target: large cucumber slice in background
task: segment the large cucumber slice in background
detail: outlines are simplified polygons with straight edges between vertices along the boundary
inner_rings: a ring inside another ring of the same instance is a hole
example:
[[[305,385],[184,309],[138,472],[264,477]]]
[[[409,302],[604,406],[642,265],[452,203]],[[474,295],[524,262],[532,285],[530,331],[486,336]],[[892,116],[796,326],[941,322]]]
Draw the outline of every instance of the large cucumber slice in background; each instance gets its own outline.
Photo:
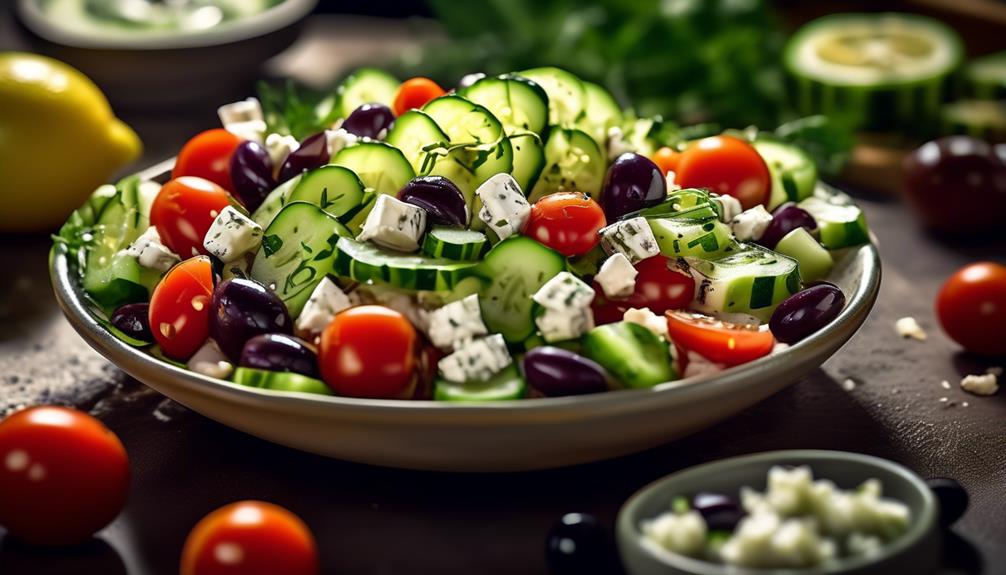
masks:
[[[440,401],[479,402],[520,399],[526,395],[527,384],[514,363],[486,381],[467,382],[462,384],[450,382],[439,378],[434,381],[434,399]]]
[[[696,282],[695,296],[692,306],[695,310],[709,313],[726,312],[744,313],[754,316],[767,323],[772,312],[779,303],[800,289],[801,277],[796,260],[754,244],[741,244],[741,249],[717,260],[706,260],[695,258],[684,258],[689,270]]]
[[[799,201],[812,195],[817,183],[817,168],[812,158],[799,148],[791,144],[771,139],[761,138],[751,143],[762,157],[769,169],[772,183],[772,194],[767,209],[771,210],[786,201]]]
[[[834,265],[833,256],[804,228],[800,227],[793,230],[780,239],[775,248],[776,252],[790,257],[798,261],[801,278],[804,282],[811,282],[825,277],[830,272]]]
[[[942,134],[966,134],[986,141],[995,142],[1006,141],[1006,100],[961,100],[945,104],[941,113]]]
[[[304,174],[289,196],[288,202],[303,201],[316,205],[328,213],[336,217],[342,216],[359,205],[363,200],[364,186],[359,177],[351,170],[343,166],[333,165],[326,165]]]
[[[446,134],[452,144],[469,144],[473,145],[490,144],[497,142],[504,134],[503,126],[488,108],[456,95],[446,95],[432,100],[425,105],[422,110],[434,120],[439,128]]]
[[[356,174],[368,190],[380,194],[395,195],[405,184],[417,175],[401,150],[384,142],[368,141],[344,148],[333,156],[331,163],[349,168]]]
[[[668,257],[695,257],[705,259],[715,259],[738,250],[739,246],[733,238],[730,228],[714,215],[701,219],[685,216],[683,217],[648,217],[647,219],[662,254]]]
[[[337,104],[340,118],[345,118],[361,105],[371,103],[376,103],[391,107],[400,84],[399,80],[381,69],[367,67],[358,69],[345,79],[337,89]]]
[[[332,395],[330,388],[320,380],[296,373],[290,372],[280,372],[244,367],[237,367],[232,377],[234,383],[246,386],[277,391],[308,393],[324,395]]]
[[[509,137],[513,153],[513,162],[511,174],[526,195],[532,190],[540,175],[546,163],[544,145],[538,135],[530,133],[513,135]]]
[[[576,191],[588,194],[593,200],[599,200],[607,167],[606,157],[594,139],[579,129],[564,129],[553,125],[545,148],[545,157],[546,163],[529,197],[529,201],[533,203],[542,197],[561,191]]]
[[[967,83],[967,91],[970,96],[980,99],[1006,99],[1006,51],[1001,51],[971,60],[965,67],[964,76]]]
[[[815,193],[817,194],[798,203],[799,207],[805,210],[813,216],[817,224],[821,243],[829,250],[864,244],[869,242],[869,232],[865,216],[861,209],[852,203],[851,199],[842,194]]]
[[[549,117],[549,124],[564,127],[571,127],[576,125],[584,114],[587,103],[587,93],[584,83],[576,76],[564,70],[553,67],[540,67],[516,73],[533,81],[543,88],[548,97]]]
[[[423,149],[433,146],[441,145],[446,146],[450,139],[430,116],[424,112],[415,109],[407,112],[396,119],[385,139],[387,143],[399,149],[410,163],[417,175],[429,170],[432,166],[432,157],[429,161],[430,154]]]
[[[477,262],[461,261],[429,257],[386,250],[367,242],[360,242],[350,238],[341,238],[335,246],[335,257],[331,268],[336,275],[353,279],[362,283],[371,282],[389,284],[403,289],[412,290],[443,291],[451,290],[461,281],[474,273]]]
[[[673,368],[668,344],[649,329],[639,324],[628,322],[617,322],[596,327],[584,335],[581,339],[583,355],[598,363],[614,376],[626,387],[635,388],[651,387],[657,384],[673,380],[677,377]]]
[[[541,134],[548,124],[549,116],[548,97],[544,89],[532,80],[518,75],[503,75],[503,76],[483,78],[460,91],[459,95],[488,109],[502,124],[507,134],[530,132]]]
[[[621,108],[611,94],[604,88],[599,85],[588,82],[583,82],[585,88],[586,104],[584,114],[578,122],[577,127],[584,131],[600,144],[606,142],[608,129],[623,124],[623,116]]]

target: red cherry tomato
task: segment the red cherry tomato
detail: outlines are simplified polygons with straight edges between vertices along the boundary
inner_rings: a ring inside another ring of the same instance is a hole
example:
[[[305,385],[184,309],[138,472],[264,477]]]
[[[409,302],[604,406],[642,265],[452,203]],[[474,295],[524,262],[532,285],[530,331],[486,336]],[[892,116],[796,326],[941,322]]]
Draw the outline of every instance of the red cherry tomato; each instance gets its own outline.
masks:
[[[195,176],[209,180],[229,191],[234,190],[230,174],[230,160],[235,150],[242,141],[239,137],[224,129],[220,128],[205,131],[190,139],[183,147],[177,157],[171,178],[178,178],[184,176]]]
[[[311,532],[301,519],[286,509],[273,504],[256,501],[240,501],[217,509],[201,520],[190,533],[183,547],[180,574],[185,575],[314,575],[320,573],[317,545]]]
[[[196,352],[208,337],[210,306],[213,289],[213,276],[212,265],[208,257],[200,256],[185,261],[170,269],[153,291],[149,309],[149,323],[153,336],[166,356],[179,360],[185,360]]]
[[[588,252],[598,244],[600,239],[598,233],[606,224],[604,212],[600,205],[585,194],[574,192],[560,192],[543,197],[533,205],[524,234],[566,256],[582,255]]]
[[[229,197],[225,190],[213,182],[197,177],[182,177],[167,182],[161,189],[151,207],[150,221],[156,228],[163,243],[170,249],[184,258],[206,253],[203,244],[204,237],[218,214],[230,204]]]
[[[434,99],[445,94],[444,90],[432,80],[424,77],[416,77],[405,81],[400,86],[396,94],[393,105],[393,110],[397,117],[412,109],[417,109],[422,108],[425,104]]]
[[[19,540],[34,545],[65,545],[82,543],[111,522],[123,508],[128,491],[129,465],[125,449],[117,437],[97,419],[85,413],[63,407],[41,406],[18,411],[0,423],[0,524]]]
[[[413,379],[416,362],[415,353],[417,334],[411,323],[399,312],[382,306],[366,305],[351,308],[337,314],[322,334],[319,351],[319,362],[324,381],[338,394],[352,397],[385,398],[399,397],[406,392]]]
[[[708,188],[715,193],[733,196],[738,199],[745,210],[767,202],[770,197],[771,181],[768,167],[753,146],[737,138],[726,136],[715,136],[702,139],[690,145],[680,156],[677,166],[675,183],[685,188]]]
[[[1006,355],[1006,266],[990,262],[981,262],[966,266],[950,277],[940,290],[936,303],[936,312],[944,331],[955,341],[969,351],[977,354],[999,356]]]
[[[679,348],[696,353],[710,361],[728,366],[736,366],[769,354],[773,349],[775,341],[770,331],[716,320],[705,316],[678,311],[670,311],[666,313],[668,324],[668,336]]]
[[[655,152],[651,159],[660,169],[665,176],[670,172],[677,172],[678,166],[681,155],[670,147],[664,146]]]
[[[631,308],[648,308],[656,314],[662,314],[667,311],[686,308],[694,299],[695,283],[692,277],[668,267],[670,259],[662,255],[656,255],[637,263],[635,267],[638,272],[634,292],[627,299],[609,300],[604,297],[602,289],[595,285],[596,295],[592,305],[595,321],[598,325],[621,321],[625,312]]]

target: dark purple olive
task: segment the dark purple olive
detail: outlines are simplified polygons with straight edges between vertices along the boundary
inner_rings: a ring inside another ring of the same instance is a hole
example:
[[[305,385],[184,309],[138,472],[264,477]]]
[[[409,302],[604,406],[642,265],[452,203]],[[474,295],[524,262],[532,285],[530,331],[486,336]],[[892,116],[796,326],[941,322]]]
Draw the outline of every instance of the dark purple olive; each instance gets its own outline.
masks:
[[[149,326],[149,304],[145,303],[135,303],[124,305],[116,309],[113,313],[110,319],[110,323],[118,329],[127,335],[138,340],[147,341],[153,341],[153,337]]]
[[[461,90],[469,87],[477,82],[482,79],[486,77],[486,74],[481,72],[477,72],[468,74],[462,77],[458,83],[456,90],[460,91]]]
[[[221,282],[214,291],[210,319],[210,335],[218,344],[224,354],[234,362],[239,360],[246,342],[256,335],[268,333],[292,333],[292,322],[283,301],[271,290],[252,280],[240,278],[234,278]]]
[[[789,202],[781,205],[772,212],[772,219],[762,236],[757,243],[773,250],[780,240],[793,230],[797,228],[802,227],[812,232],[818,228],[816,222],[811,214],[799,207],[795,203]]]
[[[660,169],[647,157],[633,153],[625,153],[616,158],[608,170],[604,182],[601,201],[608,223],[613,222],[626,214],[658,204],[666,198],[666,181]]]
[[[962,485],[954,479],[946,478],[935,478],[926,480],[927,485],[936,497],[939,504],[939,522],[941,526],[948,527],[957,521],[965,512],[969,504],[969,495]]]
[[[251,212],[257,209],[268,194],[277,185],[273,175],[273,163],[266,149],[255,141],[243,141],[235,150],[230,160],[230,174],[235,194],[247,210]]]
[[[306,138],[301,144],[299,148],[291,153],[284,162],[279,173],[278,183],[283,183],[302,173],[329,163],[330,157],[326,133],[322,132]]]
[[[398,192],[397,199],[424,208],[427,212],[427,221],[431,224],[462,227],[467,226],[468,214],[466,202],[462,193],[454,183],[442,176],[423,176],[412,179]]]
[[[359,137],[364,137],[377,140],[382,131],[389,129],[395,118],[390,108],[384,105],[375,103],[373,104],[364,104],[355,109],[344,121],[341,126],[346,131]]]
[[[304,341],[296,337],[284,334],[269,333],[255,336],[246,342],[241,353],[239,366],[274,371],[285,371],[292,372],[315,378],[320,378],[317,356]]]
[[[523,362],[524,371],[528,384],[546,396],[562,396],[586,394],[607,391],[607,384],[604,370],[594,361],[570,351],[558,347],[545,346],[532,349],[526,353]]]
[[[546,559],[550,572],[554,575],[608,575],[619,571],[615,565],[615,554],[606,529],[592,515],[581,513],[566,513],[549,531],[546,542]]]
[[[707,492],[700,492],[693,497],[691,504],[693,509],[701,514],[710,530],[732,531],[745,514],[736,499],[726,495]]]
[[[819,283],[794,294],[782,302],[772,314],[769,325],[771,331],[778,341],[789,344],[795,343],[818,331],[838,316],[845,304],[845,296],[839,288],[829,283]]]

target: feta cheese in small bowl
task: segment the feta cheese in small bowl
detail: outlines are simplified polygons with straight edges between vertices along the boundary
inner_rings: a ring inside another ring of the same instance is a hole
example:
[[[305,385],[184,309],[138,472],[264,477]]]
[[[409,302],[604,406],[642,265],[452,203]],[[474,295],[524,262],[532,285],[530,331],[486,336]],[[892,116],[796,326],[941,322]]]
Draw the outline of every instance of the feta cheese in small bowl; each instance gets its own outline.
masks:
[[[938,503],[924,480],[898,464],[872,456],[836,451],[792,450],[742,456],[696,466],[666,477],[638,491],[620,510],[617,522],[617,539],[622,560],[629,575],[760,575],[784,573],[791,575],[828,574],[854,575],[905,573],[923,575],[932,572],[939,563]]]

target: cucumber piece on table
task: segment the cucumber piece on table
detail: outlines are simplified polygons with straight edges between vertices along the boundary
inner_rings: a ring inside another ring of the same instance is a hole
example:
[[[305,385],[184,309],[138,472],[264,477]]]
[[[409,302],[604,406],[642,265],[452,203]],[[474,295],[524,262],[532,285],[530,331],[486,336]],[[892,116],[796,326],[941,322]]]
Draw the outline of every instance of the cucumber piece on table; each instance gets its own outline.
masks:
[[[339,117],[344,118],[350,115],[355,109],[364,104],[376,103],[391,107],[400,84],[399,80],[381,69],[366,67],[356,70],[341,83],[337,90],[337,104],[339,112]]]
[[[277,391],[307,393],[326,395],[332,395],[330,388],[320,380],[296,373],[290,372],[279,372],[247,367],[237,367],[232,377],[234,382],[240,385]]]
[[[390,284],[404,289],[413,290],[444,291],[453,289],[462,280],[470,276],[475,272],[476,262],[465,262],[440,258],[432,258],[385,250],[373,244],[343,237],[335,246],[336,255],[332,265],[333,272],[338,276],[347,277],[362,283],[369,282]]]
[[[606,141],[609,128],[623,124],[623,116],[621,108],[611,94],[602,86],[589,82],[584,81],[586,104],[584,114],[576,125],[599,143]]]
[[[740,244],[741,250],[716,260],[707,260],[695,258],[685,258],[678,262],[684,261],[696,283],[695,297],[692,306],[695,310],[708,313],[727,312],[743,313],[755,316],[764,322],[768,321],[772,312],[779,303],[800,289],[801,277],[797,261],[791,258],[754,244]]]
[[[484,382],[480,381],[468,382],[461,384],[447,381],[439,378],[434,381],[434,399],[440,401],[479,402],[520,399],[526,395],[527,389],[526,381],[521,375],[515,364],[512,364]]]
[[[834,261],[830,253],[802,226],[793,230],[780,239],[775,248],[776,252],[790,257],[798,261],[801,278],[805,283],[824,278],[830,272],[834,265]]]
[[[593,200],[599,200],[607,167],[606,157],[594,139],[579,129],[564,129],[553,126],[545,146],[545,157],[546,163],[529,197],[529,201],[533,203],[542,197],[561,191],[576,191],[588,194]]]
[[[596,327],[582,336],[582,355],[598,363],[627,387],[634,388],[652,387],[657,384],[674,380],[677,376],[673,367],[667,342],[645,327],[632,322],[617,322]]]
[[[260,206],[251,215],[252,219],[260,226],[264,229],[267,228],[274,218],[288,201],[290,193],[298,185],[304,174],[300,174],[281,184],[271,191],[266,197]]]
[[[513,157],[511,174],[526,195],[535,185],[546,163],[544,145],[538,135],[530,133],[513,135],[509,137],[512,149]]]
[[[287,202],[303,201],[317,206],[329,214],[338,218],[361,204],[364,194],[364,186],[357,174],[348,168],[337,165],[326,165],[310,171],[304,174],[289,195]]]
[[[771,178],[772,193],[768,209],[770,210],[787,201],[799,201],[812,195],[817,185],[817,168],[812,158],[799,148],[791,144],[769,139],[757,139],[752,144],[768,166]]]
[[[685,211],[682,216],[676,215],[661,217],[646,217],[662,254],[668,257],[695,257],[705,259],[716,259],[740,249],[729,227],[714,214],[701,218],[690,217]],[[703,210],[706,214],[705,208],[691,208]]]
[[[440,226],[434,226],[425,236],[422,247],[423,252],[432,257],[466,261],[479,259],[487,246],[487,240],[486,235],[478,231]]]
[[[547,95],[549,112],[548,124],[569,127],[576,125],[584,114],[587,104],[587,93],[584,83],[576,76],[564,70],[554,67],[541,67],[518,72],[517,75],[530,79],[543,88]]]
[[[822,193],[817,194],[798,203],[799,207],[805,210],[813,216],[817,224],[821,243],[829,250],[836,249],[869,243],[869,232],[864,213],[845,196]]]
[[[494,77],[485,77],[460,91],[459,95],[488,109],[502,124],[507,134],[526,132],[542,133],[549,122],[549,100],[545,90],[534,81],[519,75],[505,75]]]
[[[431,147],[445,146],[449,143],[449,138],[431,117],[423,111],[414,109],[398,117],[389,131],[385,139],[386,143],[397,147],[411,164],[416,174],[422,174],[429,171],[435,159],[427,149]]]

